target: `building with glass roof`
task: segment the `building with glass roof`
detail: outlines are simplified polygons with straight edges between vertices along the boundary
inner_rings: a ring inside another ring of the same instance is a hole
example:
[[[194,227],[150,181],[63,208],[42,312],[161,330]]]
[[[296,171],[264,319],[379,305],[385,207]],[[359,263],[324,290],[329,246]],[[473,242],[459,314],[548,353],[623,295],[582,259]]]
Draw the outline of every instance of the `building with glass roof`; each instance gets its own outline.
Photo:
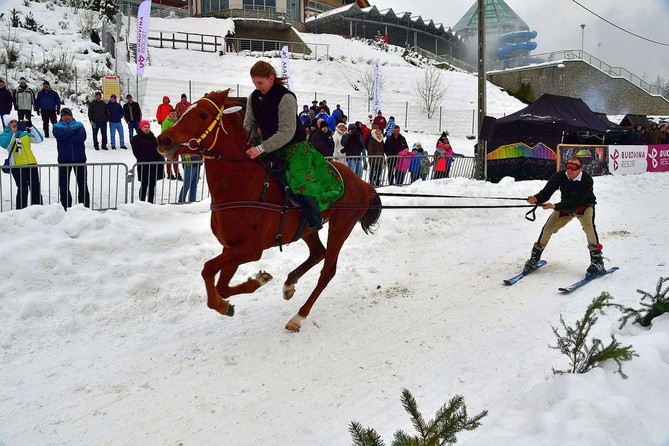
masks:
[[[486,0],[485,5],[486,46],[487,54],[486,61],[491,61],[526,55],[537,46],[532,40],[536,36],[536,32],[530,30],[529,26],[502,0]],[[477,56],[478,34],[478,2],[475,1],[470,8],[452,28],[452,32],[463,42],[463,51],[460,56],[465,62],[475,63]]]

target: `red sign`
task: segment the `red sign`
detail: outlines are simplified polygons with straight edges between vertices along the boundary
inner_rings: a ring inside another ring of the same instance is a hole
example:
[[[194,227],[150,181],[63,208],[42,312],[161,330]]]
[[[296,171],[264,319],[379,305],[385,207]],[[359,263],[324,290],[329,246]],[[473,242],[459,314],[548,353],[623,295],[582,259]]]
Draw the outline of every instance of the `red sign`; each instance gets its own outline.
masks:
[[[669,144],[664,144],[660,145],[648,145],[647,164],[647,172],[658,172],[669,171]]]

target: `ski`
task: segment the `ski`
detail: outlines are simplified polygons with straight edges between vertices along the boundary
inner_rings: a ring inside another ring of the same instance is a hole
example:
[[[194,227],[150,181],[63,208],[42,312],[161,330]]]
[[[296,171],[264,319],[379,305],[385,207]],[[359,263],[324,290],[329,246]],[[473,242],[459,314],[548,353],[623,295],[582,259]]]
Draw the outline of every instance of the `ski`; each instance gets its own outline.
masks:
[[[535,268],[531,270],[524,270],[519,274],[508,279],[505,279],[504,282],[507,285],[512,285],[516,283],[529,274],[530,274],[537,269],[538,269],[544,266],[547,262],[544,260],[540,260]]]
[[[560,291],[564,293],[568,293],[573,291],[578,288],[596,279],[612,273],[618,270],[618,267],[613,267],[608,269],[602,273],[597,275],[591,276],[587,276],[580,280],[566,287],[559,288],[559,292]]]

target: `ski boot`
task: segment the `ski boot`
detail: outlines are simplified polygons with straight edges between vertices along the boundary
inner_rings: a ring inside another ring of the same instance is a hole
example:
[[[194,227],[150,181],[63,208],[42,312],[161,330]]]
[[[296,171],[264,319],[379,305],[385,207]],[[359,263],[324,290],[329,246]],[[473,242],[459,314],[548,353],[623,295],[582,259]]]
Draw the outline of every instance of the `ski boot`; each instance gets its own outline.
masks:
[[[601,274],[606,271],[603,260],[604,259],[603,254],[601,250],[601,245],[587,245],[590,252],[591,264],[587,269],[586,276],[595,276]]]
[[[530,271],[535,269],[541,257],[544,248],[545,247],[538,243],[535,243],[533,246],[530,259],[527,260],[524,268],[526,272]]]

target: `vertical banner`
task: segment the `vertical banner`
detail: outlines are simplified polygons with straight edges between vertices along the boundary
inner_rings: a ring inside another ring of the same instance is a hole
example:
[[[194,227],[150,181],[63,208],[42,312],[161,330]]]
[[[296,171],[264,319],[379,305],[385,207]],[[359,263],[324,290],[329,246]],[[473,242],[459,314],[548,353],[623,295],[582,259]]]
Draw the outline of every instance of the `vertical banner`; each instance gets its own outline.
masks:
[[[149,22],[151,7],[151,0],[143,0],[138,8],[137,23],[137,43],[136,54],[137,76],[142,78],[148,56],[148,42]]]
[[[379,59],[376,59],[374,67],[374,79],[372,100],[373,104],[373,116],[376,117],[377,113],[381,107],[380,106],[381,97],[380,84],[380,63]]]
[[[290,59],[289,55],[288,46],[284,46],[280,51],[281,65],[281,77],[287,78],[287,88],[292,91],[294,90],[291,73],[290,64]]]

